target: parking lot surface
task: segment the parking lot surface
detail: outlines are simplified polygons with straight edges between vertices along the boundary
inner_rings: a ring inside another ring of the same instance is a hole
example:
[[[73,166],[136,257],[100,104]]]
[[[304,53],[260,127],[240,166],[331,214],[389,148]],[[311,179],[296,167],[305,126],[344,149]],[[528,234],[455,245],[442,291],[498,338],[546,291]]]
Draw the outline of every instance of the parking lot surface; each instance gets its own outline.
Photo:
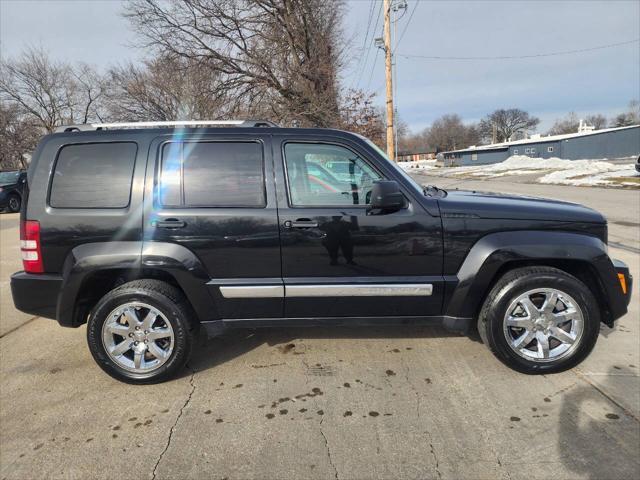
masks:
[[[9,287],[9,274],[20,269],[17,215],[0,215],[0,479],[50,478],[81,479],[94,478],[321,479],[414,478],[453,479],[640,478],[640,292],[640,191],[519,184],[504,180],[475,181],[417,176],[421,182],[444,186],[532,195],[580,202],[602,211],[610,219],[610,255],[628,263],[636,279],[630,311],[612,331],[604,326],[593,354],[577,368],[558,375],[522,376],[502,365],[478,340],[436,328],[296,329],[237,331],[212,340],[202,340],[182,377],[161,385],[137,387],[119,383],[102,372],[93,361],[85,343],[85,328],[63,329],[54,321],[24,315],[13,308]]]

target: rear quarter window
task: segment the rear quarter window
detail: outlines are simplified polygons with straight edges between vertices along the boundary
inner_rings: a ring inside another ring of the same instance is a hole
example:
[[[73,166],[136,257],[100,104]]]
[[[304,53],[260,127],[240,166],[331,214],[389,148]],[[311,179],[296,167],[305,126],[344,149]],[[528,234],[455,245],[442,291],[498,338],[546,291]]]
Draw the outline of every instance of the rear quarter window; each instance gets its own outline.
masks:
[[[137,145],[132,142],[101,143],[66,145],[59,152],[52,177],[49,202],[50,206],[54,208],[124,208],[129,205],[133,173],[137,149]]]

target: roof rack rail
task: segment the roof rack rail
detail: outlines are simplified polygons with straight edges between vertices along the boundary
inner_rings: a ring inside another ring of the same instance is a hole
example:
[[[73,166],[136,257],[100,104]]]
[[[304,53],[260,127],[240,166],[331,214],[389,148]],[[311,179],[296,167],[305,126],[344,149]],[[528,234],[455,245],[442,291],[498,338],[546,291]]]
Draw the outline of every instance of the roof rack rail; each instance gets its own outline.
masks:
[[[226,126],[249,127],[278,127],[278,125],[268,120],[191,120],[187,121],[160,121],[138,122],[106,123],[80,124],[56,127],[55,133],[61,133],[79,131],[92,131],[108,129],[145,128],[168,127],[187,127],[210,126]]]

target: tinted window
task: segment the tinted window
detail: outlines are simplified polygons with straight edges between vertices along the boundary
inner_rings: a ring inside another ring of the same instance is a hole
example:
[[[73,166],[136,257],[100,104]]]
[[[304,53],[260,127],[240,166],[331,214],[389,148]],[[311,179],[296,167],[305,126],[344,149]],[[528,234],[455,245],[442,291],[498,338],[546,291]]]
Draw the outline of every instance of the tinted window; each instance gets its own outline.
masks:
[[[258,142],[174,142],[164,145],[163,152],[159,197],[161,204],[168,206],[221,207],[265,207],[265,199],[262,148]]]
[[[355,153],[341,146],[325,144],[287,143],[285,147],[285,158],[289,188],[289,194],[292,205],[299,206],[336,206],[363,205],[369,203],[373,182],[382,178],[379,174],[372,169],[366,162]]]
[[[62,148],[58,156],[52,180],[50,199],[50,206],[57,208],[125,208],[129,203],[133,172],[137,147],[135,143],[97,143],[95,144],[69,145]]]
[[[19,171],[10,171],[6,172],[0,172],[0,185],[8,185],[12,184],[17,183],[20,173]]]

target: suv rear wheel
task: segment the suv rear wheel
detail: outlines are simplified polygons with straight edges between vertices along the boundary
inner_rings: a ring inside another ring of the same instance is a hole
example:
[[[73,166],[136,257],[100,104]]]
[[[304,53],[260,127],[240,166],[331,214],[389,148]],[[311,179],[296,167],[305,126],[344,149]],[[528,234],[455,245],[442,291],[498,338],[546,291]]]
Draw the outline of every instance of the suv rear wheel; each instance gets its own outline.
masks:
[[[597,339],[600,321],[599,310],[593,294],[585,284],[566,272],[551,267],[527,267],[513,270],[505,274],[493,288],[486,299],[478,319],[478,330],[483,341],[502,362],[518,371],[526,373],[549,373],[562,371],[573,367],[583,360],[593,348]]]
[[[100,300],[94,309],[88,321],[87,332],[88,345],[95,360],[102,369],[114,378],[129,383],[154,383],[164,381],[175,375],[184,365],[189,357],[193,342],[191,310],[186,300],[179,290],[163,282],[155,280],[140,280],[127,283],[111,291]]]
[[[16,213],[20,211],[21,204],[21,200],[20,196],[16,194],[12,194],[9,198],[7,207],[8,211],[12,213]]]

